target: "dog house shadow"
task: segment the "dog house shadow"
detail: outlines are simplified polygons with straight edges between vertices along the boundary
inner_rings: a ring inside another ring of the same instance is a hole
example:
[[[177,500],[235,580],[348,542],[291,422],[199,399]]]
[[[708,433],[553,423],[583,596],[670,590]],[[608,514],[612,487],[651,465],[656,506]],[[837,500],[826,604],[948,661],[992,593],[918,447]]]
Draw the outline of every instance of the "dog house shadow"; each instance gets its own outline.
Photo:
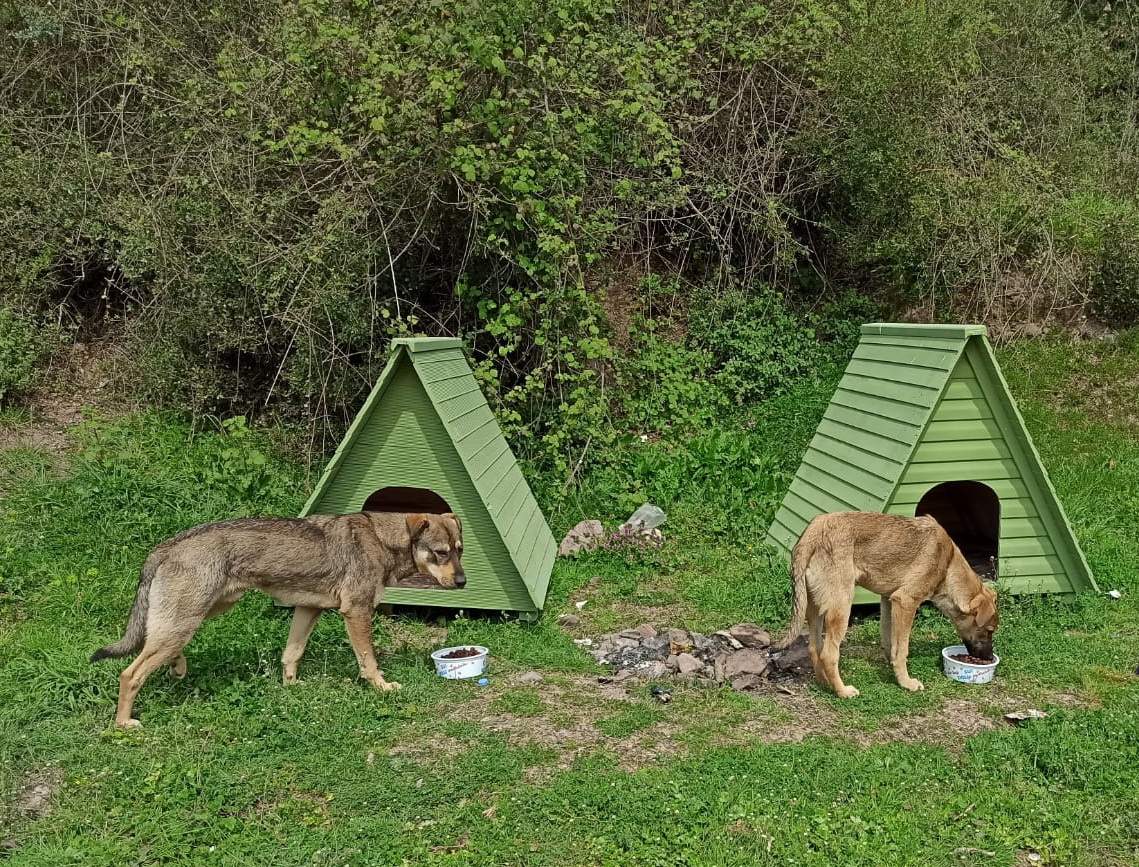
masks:
[[[364,502],[361,510],[371,512],[445,514],[455,512],[443,497],[430,489],[402,486],[387,486],[372,493]],[[395,582],[391,587],[454,591],[453,588],[443,588],[428,575],[414,575]]]
[[[980,482],[963,480],[946,482],[936,485],[924,494],[914,510],[915,516],[930,515],[944,528],[972,567],[983,580],[997,581],[1000,529],[1000,499],[992,488]]]

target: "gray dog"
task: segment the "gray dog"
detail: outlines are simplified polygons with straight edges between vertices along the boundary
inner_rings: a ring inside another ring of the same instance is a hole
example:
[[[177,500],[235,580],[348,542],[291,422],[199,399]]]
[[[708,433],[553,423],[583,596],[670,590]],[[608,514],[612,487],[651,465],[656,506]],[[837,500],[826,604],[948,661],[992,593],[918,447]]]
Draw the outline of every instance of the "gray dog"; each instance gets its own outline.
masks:
[[[122,673],[115,725],[134,728],[141,724],[131,717],[135,698],[147,677],[165,663],[179,679],[187,673],[183,650],[205,619],[226,612],[250,589],[263,591],[285,605],[296,606],[283,660],[283,682],[295,682],[297,665],[322,609],[339,609],[363,677],[379,690],[399,689],[399,683],[385,681],[376,661],[372,638],[372,617],[385,585],[419,574],[430,575],[441,587],[462,588],[466,581],[461,564],[463,527],[454,514],[406,514],[362,512],[343,516],[312,516],[302,519],[239,519],[194,527],[158,545],[145,560],[124,638],[93,653],[91,661],[140,653]]]

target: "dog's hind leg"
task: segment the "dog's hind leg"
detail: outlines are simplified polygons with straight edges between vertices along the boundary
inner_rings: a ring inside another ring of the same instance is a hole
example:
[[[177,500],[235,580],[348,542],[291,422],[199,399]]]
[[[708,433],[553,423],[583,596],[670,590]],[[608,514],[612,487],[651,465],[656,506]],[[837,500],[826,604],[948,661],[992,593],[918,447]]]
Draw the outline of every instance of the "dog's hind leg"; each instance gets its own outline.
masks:
[[[908,655],[910,636],[915,614],[920,603],[899,592],[894,594],[890,598],[892,612],[891,621],[891,660],[897,682],[904,689],[916,692],[924,689],[924,684],[908,674]]]
[[[399,689],[401,684],[386,681],[377,663],[373,644],[372,627],[373,610],[370,603],[341,609],[350,641],[358,661],[361,676],[378,689],[386,691]]]
[[[153,615],[149,623],[146,642],[136,658],[120,675],[120,689],[115,724],[123,728],[137,727],[141,725],[138,720],[132,718],[133,706],[138,693],[148,676],[165,664],[175,663],[201,623],[201,618],[183,619],[174,630],[165,630],[155,623]]]
[[[173,678],[180,680],[186,677],[188,669],[187,661],[184,654],[180,653],[170,664],[170,673]]]
[[[880,598],[880,643],[885,657],[887,661],[892,663],[893,659],[892,614],[892,608],[890,599],[884,596]]]
[[[282,656],[283,674],[283,683],[287,685],[295,683],[297,679],[297,666],[304,653],[310,636],[323,609],[305,606],[296,606],[294,610],[293,618],[285,649]]]
[[[843,684],[838,665],[840,654],[840,647],[847,630],[851,604],[846,605],[833,608],[821,614],[820,619],[824,619],[826,632],[820,656],[820,663],[826,680],[839,698],[853,698],[858,696],[859,692],[856,688]]]
[[[820,661],[820,657],[823,641],[823,621],[816,605],[809,598],[806,609],[807,631],[808,652],[814,674],[819,683],[826,684],[827,680],[823,672]]]

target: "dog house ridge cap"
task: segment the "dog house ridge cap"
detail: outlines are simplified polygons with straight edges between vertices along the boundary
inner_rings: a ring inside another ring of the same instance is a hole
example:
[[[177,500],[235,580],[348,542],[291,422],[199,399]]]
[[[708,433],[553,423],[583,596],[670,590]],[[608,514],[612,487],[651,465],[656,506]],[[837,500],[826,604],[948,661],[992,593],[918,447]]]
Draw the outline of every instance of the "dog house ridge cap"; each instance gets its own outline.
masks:
[[[463,342],[460,338],[454,337],[402,337],[391,340],[393,347],[400,346],[404,347],[411,353],[448,349],[463,348]]]
[[[987,327],[979,324],[935,324],[878,322],[865,324],[861,327],[861,335],[901,337],[964,339],[975,336],[987,336]]]

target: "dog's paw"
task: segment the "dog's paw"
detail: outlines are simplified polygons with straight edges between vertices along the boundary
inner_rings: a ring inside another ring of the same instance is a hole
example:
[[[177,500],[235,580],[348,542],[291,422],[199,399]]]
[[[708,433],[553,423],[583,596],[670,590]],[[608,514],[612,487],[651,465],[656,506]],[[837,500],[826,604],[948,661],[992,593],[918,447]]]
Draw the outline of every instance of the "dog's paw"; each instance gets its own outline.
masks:
[[[182,680],[186,677],[188,669],[187,662],[184,656],[172,662],[169,668],[170,676],[178,680]]]
[[[858,689],[848,685],[844,685],[841,689],[836,691],[837,696],[844,699],[850,699],[858,697],[860,693]]]
[[[392,682],[383,681],[376,686],[384,692],[393,691],[397,691],[402,688],[400,683],[392,681]]]
[[[116,721],[116,727],[123,730],[137,730],[142,728],[142,724],[140,720],[132,718],[121,722]]]
[[[899,685],[906,690],[913,692],[924,691],[924,684],[919,680],[912,678],[906,679],[908,680],[899,681]]]

